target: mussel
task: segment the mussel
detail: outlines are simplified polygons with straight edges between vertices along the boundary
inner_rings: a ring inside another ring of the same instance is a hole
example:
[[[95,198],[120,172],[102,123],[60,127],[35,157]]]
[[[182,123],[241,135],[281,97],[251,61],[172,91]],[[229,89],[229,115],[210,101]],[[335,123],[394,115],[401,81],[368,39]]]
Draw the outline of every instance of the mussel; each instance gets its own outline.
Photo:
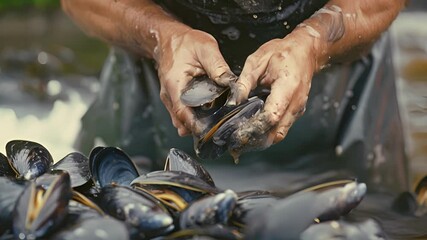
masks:
[[[173,220],[168,211],[157,199],[147,193],[135,191],[125,186],[113,185],[109,185],[102,188],[98,198],[99,205],[105,212],[119,220],[126,222],[138,230],[142,237],[150,237],[168,233],[174,229]]]
[[[76,187],[81,186],[88,182],[91,178],[91,175],[89,167],[89,161],[87,157],[82,154],[78,152],[72,152],[67,155],[53,165],[53,170],[63,170],[68,172],[71,178],[72,187]]]
[[[237,201],[237,195],[231,190],[227,190],[222,193],[207,197],[193,202],[180,214],[180,218],[179,220],[181,229],[197,227],[220,224],[225,224],[228,222],[234,208],[235,208]]]
[[[135,166],[129,157],[121,149],[113,147],[98,148],[93,149],[89,158],[89,162],[90,168],[94,182],[101,186],[101,187],[106,186],[112,183],[127,186],[129,185],[131,181],[139,176],[139,174]]]
[[[69,174],[65,172],[57,176],[50,185],[47,190],[37,185],[35,181],[29,182],[28,186],[18,200],[14,208],[13,227],[13,231],[16,239],[31,239],[40,238],[51,233],[55,228],[59,226],[67,215],[69,201],[72,196],[71,184]]]
[[[50,172],[50,168],[53,163],[52,157],[47,149],[41,145],[37,143],[29,141],[18,140],[14,140],[7,143],[6,147],[6,151],[10,164],[15,171],[18,178],[23,178],[27,180],[33,179],[41,175],[46,172]]]
[[[9,230],[12,225],[11,223],[13,218],[12,217],[13,210],[16,202],[19,197],[26,187],[22,184],[19,184],[13,180],[6,177],[0,177],[0,193],[1,191],[0,198],[0,239],[2,234],[8,230]]]
[[[220,192],[220,190],[212,186],[196,176],[185,172],[177,171],[155,171],[141,176],[132,181],[131,186],[136,189],[142,191],[147,191],[154,195],[158,198],[163,201],[164,204],[175,210],[180,211],[184,209],[189,203],[201,198],[202,197],[208,195],[212,195]]]
[[[202,158],[216,158],[222,155],[228,148],[228,143],[230,136],[237,128],[241,122],[245,121],[253,116],[263,108],[264,102],[264,97],[254,96],[250,98],[245,102],[237,106],[230,106],[226,105],[231,88],[219,86],[212,80],[205,76],[201,76],[192,80],[183,92],[181,96],[181,101],[187,106],[193,109],[198,121],[197,129],[194,135],[194,148],[197,155]]]
[[[282,239],[284,234],[289,239],[298,239],[301,233],[308,227],[315,222],[320,222],[337,218],[346,214],[351,210],[358,205],[366,193],[366,185],[362,183],[352,182],[340,187],[327,188],[323,191],[319,191],[325,186],[335,185],[334,183],[328,184],[323,184],[320,188],[313,187],[318,191],[302,191],[291,195],[283,199],[278,200],[275,204],[249,212],[249,222],[246,229],[248,239]]]
[[[212,178],[208,172],[199,162],[183,151],[175,148],[170,149],[170,150],[166,160],[164,170],[167,171],[180,171],[188,173],[196,176],[200,178],[210,185],[214,187],[215,185]]]

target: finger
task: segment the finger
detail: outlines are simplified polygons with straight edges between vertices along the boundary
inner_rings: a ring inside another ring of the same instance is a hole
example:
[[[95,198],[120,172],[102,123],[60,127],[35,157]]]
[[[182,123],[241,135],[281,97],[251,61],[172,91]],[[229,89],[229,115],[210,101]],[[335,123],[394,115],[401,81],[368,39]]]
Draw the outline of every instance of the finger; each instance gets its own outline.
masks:
[[[306,103],[308,98],[307,94],[304,93],[303,85],[300,85],[300,88],[297,90],[301,93],[294,98],[293,99],[283,117],[279,122],[275,130],[273,130],[273,133],[275,133],[275,137],[273,143],[275,144],[281,141],[285,138],[291,127],[296,120],[303,115],[306,109]]]
[[[271,87],[271,91],[269,96],[267,97],[264,108],[264,112],[268,115],[268,124],[271,126],[276,126],[283,117],[293,99],[294,95],[298,93],[300,83],[298,79],[296,79],[295,75],[289,74],[280,74],[281,78],[274,81]]]
[[[203,67],[207,75],[216,82],[220,85],[224,86],[228,86],[232,80],[233,82],[238,78],[233,73],[226,62],[221,53],[217,44],[213,47],[205,48],[207,47],[201,47],[202,50],[196,52],[199,61]]]
[[[265,72],[268,64],[268,60],[263,60],[257,56],[259,54],[251,54],[247,59],[240,75],[238,79],[235,83],[231,85],[231,95],[229,101],[226,103],[229,105],[237,105],[248,98],[250,91],[257,86],[258,81]]]

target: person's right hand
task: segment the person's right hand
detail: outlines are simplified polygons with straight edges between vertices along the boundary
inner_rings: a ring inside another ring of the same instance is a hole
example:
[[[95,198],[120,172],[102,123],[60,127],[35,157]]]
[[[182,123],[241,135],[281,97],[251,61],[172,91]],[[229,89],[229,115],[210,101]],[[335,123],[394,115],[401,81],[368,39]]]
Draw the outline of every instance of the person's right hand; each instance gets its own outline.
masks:
[[[217,83],[224,86],[229,84],[229,82],[236,79],[220,52],[217,41],[208,33],[192,29],[185,29],[187,30],[169,35],[168,39],[164,40],[160,39],[161,45],[156,47],[154,53],[154,57],[158,66],[158,74],[161,86],[160,97],[170,114],[173,125],[178,129],[178,133],[181,137],[190,133],[197,134],[200,130],[198,128],[192,111],[181,102],[180,97],[183,90],[187,85],[190,80],[197,76],[206,74]]]

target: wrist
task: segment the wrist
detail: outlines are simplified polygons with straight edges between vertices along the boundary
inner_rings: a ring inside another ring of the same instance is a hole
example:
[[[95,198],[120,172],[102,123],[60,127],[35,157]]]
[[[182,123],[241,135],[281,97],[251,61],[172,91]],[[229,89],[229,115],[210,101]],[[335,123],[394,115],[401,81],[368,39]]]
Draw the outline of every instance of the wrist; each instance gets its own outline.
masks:
[[[287,39],[292,39],[293,42],[295,42],[297,47],[301,49],[305,49],[307,59],[312,63],[313,67],[313,72],[316,72],[320,70],[326,65],[328,64],[330,57],[328,57],[328,43],[322,39],[318,31],[310,26],[303,23],[297,26],[289,35],[284,38]]]

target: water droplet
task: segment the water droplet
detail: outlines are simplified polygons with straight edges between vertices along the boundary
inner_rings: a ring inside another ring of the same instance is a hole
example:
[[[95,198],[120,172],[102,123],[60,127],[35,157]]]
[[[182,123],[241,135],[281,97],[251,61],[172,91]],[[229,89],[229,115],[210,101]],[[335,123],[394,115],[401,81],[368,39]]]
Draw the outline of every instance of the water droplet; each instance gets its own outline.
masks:
[[[291,27],[288,25],[287,24],[285,28],[288,29]]]
[[[37,57],[37,59],[39,63],[44,65],[45,64],[46,64],[48,60],[48,56],[46,52],[43,51],[39,53]]]
[[[351,108],[354,112],[357,108],[357,106],[356,105],[352,105]]]
[[[118,110],[120,106],[118,102],[114,102],[113,104],[113,108],[114,110]]]
[[[221,33],[225,35],[231,40],[235,40],[239,39],[240,35],[240,31],[235,27],[233,26],[231,26],[227,28],[222,31]]]
[[[259,17],[255,14],[253,14],[253,18],[256,19]]]
[[[330,103],[325,103],[324,105],[323,103],[322,109],[324,110],[328,110],[330,107]]]
[[[353,91],[349,90],[346,91],[346,96],[350,98],[353,97]]]
[[[333,106],[335,106],[333,107],[337,109],[339,106],[339,102],[334,102]]]
[[[335,149],[336,155],[338,156],[342,155],[343,151],[343,147],[341,145],[337,145]]]
[[[257,35],[253,33],[249,33],[249,37],[251,38],[255,38],[256,36]]]
[[[289,24],[288,23],[286,20],[283,24],[284,24],[285,26]]]
[[[363,37],[360,35],[358,35],[358,38],[361,39]]]
[[[323,97],[323,101],[325,102],[329,101],[329,97],[325,95]]]
[[[50,80],[47,85],[47,94],[51,96],[59,95],[58,94],[62,92],[62,87],[60,82],[56,80]]]

